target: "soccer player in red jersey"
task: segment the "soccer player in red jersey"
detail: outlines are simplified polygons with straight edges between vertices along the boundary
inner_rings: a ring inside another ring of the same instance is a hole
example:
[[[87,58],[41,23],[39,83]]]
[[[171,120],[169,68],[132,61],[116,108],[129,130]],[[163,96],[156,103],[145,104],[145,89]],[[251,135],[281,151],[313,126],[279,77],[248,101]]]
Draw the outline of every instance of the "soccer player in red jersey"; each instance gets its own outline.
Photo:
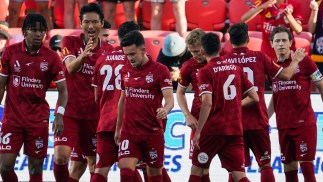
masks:
[[[185,62],[180,70],[180,75],[178,81],[177,93],[176,94],[178,103],[185,117],[186,123],[192,130],[190,137],[190,145],[189,158],[192,159],[193,149],[192,142],[197,124],[197,120],[199,115],[201,104],[199,96],[198,83],[197,76],[199,69],[205,66],[207,62],[205,58],[201,53],[201,37],[206,33],[202,30],[197,28],[197,29],[192,30],[186,39],[186,44],[189,50],[193,57]],[[190,84],[191,84],[194,92],[194,96],[193,103],[191,107],[191,111],[189,111],[185,95],[185,93]],[[210,181],[208,171],[206,169],[201,181],[206,182]]]
[[[172,109],[174,104],[172,88],[172,82],[167,67],[150,59],[146,54],[144,38],[140,32],[136,31],[132,31],[126,35],[121,42],[124,52],[130,63],[124,66],[121,71],[121,95],[118,106],[118,116],[115,137],[115,141],[119,146],[119,164],[121,181],[132,181],[136,165],[141,158],[146,163],[148,175],[150,181],[163,181],[162,175],[162,171],[164,156],[164,138],[163,119],[167,119],[167,113]],[[164,105],[161,104],[163,99],[165,99]]]
[[[73,147],[80,146],[83,155],[87,157],[88,164],[91,174],[93,173],[96,161],[96,138],[95,134],[99,115],[98,108],[94,98],[94,90],[91,84],[96,59],[114,48],[106,42],[99,40],[99,34],[103,24],[103,13],[101,8],[95,3],[90,3],[82,7],[80,14],[81,26],[83,33],[79,36],[67,36],[63,38],[62,43],[63,62],[64,62],[66,69],[66,73],[67,87],[69,91],[70,100],[68,101],[64,118],[65,129],[61,136],[55,136],[55,146],[54,153],[55,151],[54,173],[56,181],[75,181],[79,180],[80,176],[72,175],[69,178],[68,166],[68,160],[71,154]]]
[[[3,182],[16,182],[18,179],[14,171],[14,166],[21,147],[24,145],[24,154],[28,155],[28,164],[30,181],[42,181],[43,160],[47,156],[48,136],[48,132],[49,106],[45,99],[46,93],[52,80],[56,83],[58,92],[58,110],[53,125],[53,132],[59,137],[63,131],[63,116],[68,96],[63,67],[61,60],[57,53],[43,46],[42,41],[47,31],[47,25],[43,16],[38,14],[28,14],[25,19],[22,27],[22,31],[25,38],[22,42],[11,45],[4,49],[3,55],[1,60],[0,79],[0,101],[2,100],[6,87],[6,94],[4,114],[2,120],[2,127],[0,133],[0,171]]]
[[[114,136],[116,127],[118,108],[118,104],[119,98],[121,94],[121,76],[120,71],[122,67],[128,63],[127,57],[124,54],[122,49],[109,52],[105,56],[101,56],[97,61],[95,66],[93,78],[92,85],[95,89],[95,101],[99,104],[100,110],[100,116],[98,125],[97,130],[97,152],[99,156],[99,160],[96,165],[95,173],[91,181],[100,182],[105,182],[111,166],[118,161],[118,145],[115,144],[114,140]],[[118,33],[119,39],[121,42],[125,35],[125,34],[131,31],[140,30],[140,26],[132,21],[124,23],[120,25]]]
[[[312,83],[317,87],[323,100],[323,77],[313,60],[304,53],[304,50],[294,52],[290,50],[291,45],[293,40],[291,32],[285,26],[279,26],[274,29],[271,35],[270,39],[277,56],[277,63],[283,67],[286,67],[290,65],[293,59],[303,57],[303,58],[291,79],[288,81],[281,81],[275,78],[271,79],[272,83],[271,85],[273,93],[272,99],[268,109],[269,118],[275,111],[281,152],[281,159],[284,166],[285,177],[287,182],[293,182],[298,181],[298,164],[300,164],[305,181],[311,182],[316,181],[314,171],[313,159],[315,159],[317,139],[317,132],[316,119],[311,104],[310,96]]]
[[[279,25],[283,25],[289,28],[296,33],[300,33],[302,30],[302,24],[301,7],[300,3],[295,0],[257,0],[254,5],[252,9],[245,13],[242,17],[242,22],[248,22],[257,15],[260,14],[262,18],[263,25],[262,26],[262,41],[263,39],[261,50],[265,53],[272,58],[276,58],[275,50],[271,47],[270,40],[270,35],[272,31],[275,27]],[[292,50],[295,50],[295,41],[292,44]]]
[[[241,106],[257,102],[259,98],[251,82],[247,78],[240,67],[229,63],[219,57],[220,45],[219,37],[213,33],[208,33],[203,36],[201,41],[202,45],[202,54],[205,55],[208,64],[198,71],[198,82],[201,99],[201,107],[193,142],[194,151],[193,152],[191,174],[189,180],[191,182],[201,181],[204,169],[208,169],[214,156],[218,153],[222,164],[222,167],[231,172],[235,181],[244,182],[249,181],[245,174],[244,164],[243,131],[241,118],[242,112]],[[248,95],[248,97],[242,101],[242,95]]]
[[[250,82],[253,83],[258,94],[259,98],[259,103],[242,108],[242,120],[244,132],[245,158],[246,166],[250,166],[250,154],[249,150],[251,149],[261,170],[261,182],[273,182],[275,180],[271,166],[271,150],[269,132],[269,127],[266,104],[264,99],[265,85],[265,77],[266,75],[284,80],[289,80],[292,76],[298,65],[299,59],[294,59],[289,66],[284,69],[273,61],[265,54],[259,51],[252,51],[247,48],[249,39],[248,34],[248,25],[244,23],[239,23],[234,25],[229,29],[230,41],[233,46],[233,50],[225,55],[224,59],[228,62],[242,67]]]

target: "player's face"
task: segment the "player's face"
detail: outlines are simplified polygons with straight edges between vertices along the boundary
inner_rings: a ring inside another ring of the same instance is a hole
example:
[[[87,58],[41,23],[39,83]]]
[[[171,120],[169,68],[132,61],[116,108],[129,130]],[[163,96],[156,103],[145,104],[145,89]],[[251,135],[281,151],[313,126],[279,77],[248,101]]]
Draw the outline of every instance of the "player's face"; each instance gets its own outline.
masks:
[[[196,45],[197,44],[193,45],[188,45],[188,49],[194,58],[200,63],[201,63],[206,61],[205,56],[204,57],[201,53],[201,45]]]
[[[86,41],[90,39],[88,38],[92,38],[92,40],[93,40],[97,39],[100,32],[102,25],[103,27],[103,22],[101,21],[99,16],[97,13],[93,12],[91,12],[83,14],[81,25],[81,27],[85,36]]]
[[[291,44],[292,46],[292,40],[291,42],[288,38],[288,34],[285,32],[281,32],[274,35],[274,37],[273,42],[272,40],[271,44],[275,51],[277,55],[283,56],[287,56],[288,53],[289,55]]]
[[[34,27],[29,27],[24,33],[25,39],[27,46],[36,47],[37,47],[41,46],[42,42],[43,39],[46,33],[46,31],[44,27],[41,27],[40,22],[36,22],[36,26]]]
[[[105,42],[109,42],[109,39],[108,38],[110,34],[109,29],[102,28],[100,32],[100,39]]]
[[[145,50],[145,48],[140,46],[141,47],[137,47],[134,43],[133,45],[125,47],[123,47],[124,53],[127,57],[132,66],[132,67],[136,68],[141,67],[141,66],[144,62]]]

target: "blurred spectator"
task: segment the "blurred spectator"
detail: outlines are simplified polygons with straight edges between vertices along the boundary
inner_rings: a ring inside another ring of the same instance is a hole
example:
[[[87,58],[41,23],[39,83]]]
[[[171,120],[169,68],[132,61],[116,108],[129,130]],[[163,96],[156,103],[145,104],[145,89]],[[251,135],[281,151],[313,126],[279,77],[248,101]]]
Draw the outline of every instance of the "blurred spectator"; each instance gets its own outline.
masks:
[[[31,10],[27,13],[39,13],[44,16],[45,20],[46,19],[48,30],[51,30],[53,27],[53,23],[51,19],[51,11],[49,2],[51,2],[48,0],[26,0],[25,2],[26,4],[26,1],[29,1],[29,3],[36,3],[36,10]],[[9,27],[15,28],[18,24],[18,20],[20,15],[20,11],[24,0],[10,0],[9,5],[9,14],[8,19]]]
[[[183,36],[186,31],[187,33],[187,21],[185,13],[185,0],[168,0],[173,3],[173,10],[175,18],[176,24],[176,31],[180,34],[178,35]],[[150,22],[151,30],[161,30],[162,28],[161,23],[162,19],[163,5],[165,2],[165,0],[146,0],[151,2],[151,20]]]
[[[167,66],[170,72],[171,72],[171,76],[173,83],[173,89],[176,90],[177,88],[178,82],[177,82],[182,64],[193,56],[191,54],[188,50],[185,41],[186,40],[177,33],[170,33],[165,37],[164,44],[163,48],[160,51],[158,56],[157,61]]]
[[[322,0],[315,2],[317,1],[312,0],[310,4],[310,8],[312,9],[310,18],[309,19],[308,26],[309,32],[315,34],[314,41],[311,58],[315,61],[321,73],[323,72],[323,5]]]
[[[115,21],[116,9],[118,1],[118,0],[97,0],[97,1],[101,3],[101,7],[103,8],[104,14],[104,19],[108,21],[111,25],[112,30],[113,29],[116,29]],[[123,2],[124,14],[127,22],[128,21],[135,21],[136,23],[135,14],[135,1],[137,0],[119,0],[121,2]]]
[[[58,53],[58,55],[62,58],[61,48],[62,44],[62,38],[63,38],[62,36],[57,34],[58,35],[54,35],[50,40],[49,45],[51,49]]]
[[[99,36],[102,41],[109,42],[109,41],[108,37],[109,39],[111,24],[106,20],[104,20],[104,23],[102,28],[101,29]]]
[[[262,38],[263,40],[261,48],[262,51],[272,58],[276,58],[276,55],[271,45],[269,40],[270,34],[275,27],[279,25],[283,25],[288,28],[289,28],[299,34],[302,30],[301,20],[302,20],[300,3],[295,0],[269,0],[265,1],[261,0],[262,1],[255,1],[253,8],[244,14],[241,19],[244,23],[249,21],[259,14],[262,18],[263,23],[262,30]],[[291,49],[295,51],[295,42],[293,41]]]
[[[4,21],[0,21],[0,60],[1,58],[2,52],[4,47],[5,47],[8,42],[9,39],[11,39],[11,37],[8,31],[8,23]]]
[[[8,10],[9,0],[0,0],[0,6],[1,4],[0,9],[0,21],[5,21],[8,14]]]
[[[74,19],[74,14],[76,5],[78,5],[78,10],[80,10],[84,5],[88,4],[88,0],[64,0],[64,28],[69,29],[78,28],[76,24],[75,26]]]

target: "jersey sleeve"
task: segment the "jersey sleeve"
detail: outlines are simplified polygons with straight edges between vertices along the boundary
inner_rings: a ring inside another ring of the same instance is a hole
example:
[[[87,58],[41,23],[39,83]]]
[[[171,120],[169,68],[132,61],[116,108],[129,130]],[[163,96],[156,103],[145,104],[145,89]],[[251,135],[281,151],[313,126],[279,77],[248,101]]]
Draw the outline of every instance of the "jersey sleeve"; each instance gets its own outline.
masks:
[[[65,36],[64,38],[63,36],[62,43],[62,54],[63,60],[62,60],[63,62],[68,58],[72,57],[76,58],[76,51],[74,47],[73,46],[73,41],[70,36]]]
[[[309,76],[309,77],[312,82],[316,82],[321,80],[323,79],[322,75],[320,71],[314,62],[310,57],[306,56],[302,62],[300,63],[305,66],[304,67],[304,68],[307,76],[308,74]]]
[[[3,76],[7,76],[5,77],[9,76],[10,72],[10,60],[8,50],[7,48],[4,48],[4,50],[2,54],[0,66],[0,75]]]
[[[102,55],[101,58],[100,56],[96,62],[94,69],[92,80],[91,86],[96,87],[97,89],[98,85],[98,80],[100,72],[100,69],[102,61]]]
[[[161,66],[160,78],[159,82],[161,90],[168,89],[173,89],[172,82],[170,75],[170,73],[166,66],[162,65]]]
[[[281,66],[276,63],[268,56],[264,54],[262,54],[263,58],[262,60],[264,60],[264,66],[265,74],[275,78],[276,77],[280,74],[283,69]]]
[[[127,75],[127,72],[125,71],[125,67],[126,66],[122,67],[120,71],[121,77],[121,81],[120,86],[121,84],[121,90],[125,91],[123,90],[125,90],[124,79],[126,79]]]
[[[58,54],[55,53],[54,56],[55,56],[54,63],[53,71],[54,79],[53,78],[54,83],[58,83],[65,80],[65,75],[63,69],[63,65],[61,61],[59,60],[61,60]]]
[[[293,4],[293,12],[292,14],[296,21],[297,20],[298,20],[302,22],[303,21],[302,12],[301,5],[300,3],[297,3]]]
[[[185,64],[185,62],[180,70],[180,74],[178,80],[179,87],[180,86],[184,88],[187,88],[191,81],[190,74],[188,70],[188,64]]]
[[[212,83],[210,78],[212,78],[212,75],[206,70],[208,69],[202,69],[199,71],[198,78],[199,94],[201,97],[204,94],[212,94]]]

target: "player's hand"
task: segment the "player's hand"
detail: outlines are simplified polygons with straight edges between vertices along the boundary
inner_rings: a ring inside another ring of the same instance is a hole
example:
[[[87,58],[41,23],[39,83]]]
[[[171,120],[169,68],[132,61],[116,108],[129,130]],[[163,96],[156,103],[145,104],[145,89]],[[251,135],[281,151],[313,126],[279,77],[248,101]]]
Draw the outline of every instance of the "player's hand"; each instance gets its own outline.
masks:
[[[262,9],[264,9],[274,6],[274,4],[278,1],[276,0],[269,0],[264,3],[260,5]]]
[[[294,62],[294,60],[297,61],[298,63],[300,62],[304,59],[305,55],[306,55],[305,50],[304,48],[297,48],[295,51],[295,52],[291,50],[291,57]]]
[[[120,131],[116,131],[114,136],[115,144],[118,145],[119,145],[120,141]]]
[[[199,144],[200,134],[199,133],[195,133],[195,134],[192,141],[193,141],[194,150],[195,149],[200,149]]]
[[[177,81],[179,77],[180,71],[178,67],[171,67],[172,69],[171,73],[171,77],[172,81]]]
[[[289,5],[284,9],[284,14],[286,15],[290,14],[290,16],[293,12],[293,6]]]
[[[167,119],[167,112],[165,108],[159,108],[156,110],[157,114],[156,117],[158,120],[161,119]]]
[[[64,128],[63,117],[61,114],[57,113],[54,120],[52,127],[52,132],[55,134],[53,135],[60,136],[63,132]]]
[[[186,124],[187,126],[194,130],[196,129],[197,125],[197,120],[192,114],[188,114],[185,118]]]
[[[318,4],[315,0],[311,0],[310,5],[311,10],[318,11]]]
[[[90,37],[88,42],[86,46],[85,47],[84,51],[82,52],[81,56],[85,58],[91,55],[92,55],[93,46],[93,42],[92,37]]]

